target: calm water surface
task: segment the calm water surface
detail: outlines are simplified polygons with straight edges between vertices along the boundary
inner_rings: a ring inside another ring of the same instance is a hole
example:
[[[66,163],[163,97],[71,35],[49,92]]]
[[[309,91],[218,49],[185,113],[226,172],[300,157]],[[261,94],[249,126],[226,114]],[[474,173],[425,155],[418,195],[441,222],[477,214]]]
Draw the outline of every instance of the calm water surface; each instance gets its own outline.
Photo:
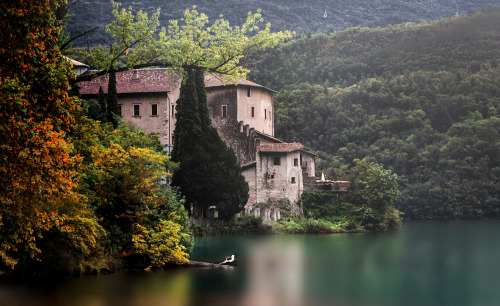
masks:
[[[404,223],[404,231],[394,233],[368,234],[292,235],[261,237],[202,237],[197,239],[191,259],[216,262],[234,253],[240,260],[240,265],[232,270],[204,269],[178,269],[166,271],[128,273],[122,272],[108,275],[74,278],[55,284],[22,284],[0,283],[0,305],[256,305],[260,306],[273,305],[500,305],[500,221],[413,222]]]

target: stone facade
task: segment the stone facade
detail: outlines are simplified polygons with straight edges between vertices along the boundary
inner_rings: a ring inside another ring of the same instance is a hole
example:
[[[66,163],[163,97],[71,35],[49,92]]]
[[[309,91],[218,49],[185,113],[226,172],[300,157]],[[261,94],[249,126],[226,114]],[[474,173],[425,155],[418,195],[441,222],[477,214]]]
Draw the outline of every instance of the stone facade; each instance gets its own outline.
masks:
[[[304,149],[300,143],[285,143],[274,137],[274,116],[273,97],[274,91],[247,80],[239,80],[237,84],[232,84],[213,76],[206,76],[205,81],[207,93],[207,102],[212,123],[217,129],[222,139],[233,149],[242,168],[244,176],[249,185],[249,199],[244,212],[262,216],[265,221],[276,221],[280,219],[283,211],[290,213],[300,213],[300,209],[296,204],[304,190],[313,190],[322,189],[316,184],[315,171],[315,161],[316,155]],[[175,112],[176,102],[179,96],[180,82],[175,75],[166,75],[167,69],[149,69],[145,70],[133,70],[117,73],[117,87],[119,103],[123,120],[133,124],[151,134],[157,134],[168,152],[173,146],[173,132],[175,128]],[[80,83],[80,92],[83,98],[97,98],[100,86],[107,92],[107,76],[102,76],[88,82]]]
[[[166,75],[167,69],[148,69],[146,70],[132,70],[120,72],[116,74],[117,84],[118,102],[121,114],[123,120],[136,126],[151,134],[158,134],[160,137],[160,142],[168,149],[173,145],[172,136],[175,125],[175,102],[179,96],[179,80],[175,75]],[[78,83],[80,90],[80,95],[85,99],[98,99],[99,86],[107,94],[108,75],[95,78],[91,81]]]

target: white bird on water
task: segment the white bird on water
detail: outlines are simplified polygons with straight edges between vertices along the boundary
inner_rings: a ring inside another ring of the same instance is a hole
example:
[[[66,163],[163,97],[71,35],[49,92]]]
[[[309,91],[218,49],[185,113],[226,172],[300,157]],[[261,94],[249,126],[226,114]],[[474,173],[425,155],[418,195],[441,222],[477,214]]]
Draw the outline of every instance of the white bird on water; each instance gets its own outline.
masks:
[[[234,262],[235,258],[235,255],[231,255],[231,256],[225,258],[225,259],[221,264],[220,262],[221,266],[223,264],[231,263]]]

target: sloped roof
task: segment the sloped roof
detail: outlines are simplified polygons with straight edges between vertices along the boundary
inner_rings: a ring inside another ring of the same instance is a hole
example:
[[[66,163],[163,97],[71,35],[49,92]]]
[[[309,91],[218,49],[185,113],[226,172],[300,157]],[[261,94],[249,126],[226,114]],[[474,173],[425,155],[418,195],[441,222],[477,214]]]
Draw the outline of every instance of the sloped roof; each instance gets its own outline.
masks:
[[[116,73],[117,85],[117,91],[119,94],[130,93],[147,93],[170,92],[176,86],[178,86],[179,78],[177,74],[173,74],[166,75],[168,68],[156,68],[154,69],[141,69],[122,71]],[[80,87],[80,94],[85,95],[97,95],[99,91],[99,87],[102,87],[105,93],[107,93],[108,75],[104,75],[96,78],[90,81],[86,81],[78,83]],[[207,74],[205,77],[205,83],[207,88],[221,87],[226,86],[235,86],[235,82],[230,82],[223,78]],[[275,91],[253,82],[239,78],[236,85],[242,85],[266,89],[271,92]]]
[[[242,168],[251,167],[249,166],[254,166],[256,165],[256,161],[252,161],[241,165],[240,167]]]
[[[260,144],[259,148],[261,152],[266,153],[289,153],[297,151],[300,151],[304,153],[312,155],[317,157],[318,155],[309,151],[305,150],[302,144],[293,142],[295,143],[282,143]]]
[[[272,136],[266,133],[262,132],[256,130],[255,133],[259,135],[269,139],[276,142],[283,143],[283,141]]]
[[[89,66],[85,64],[70,58],[65,56],[62,57],[69,61],[71,62],[69,63],[71,63],[73,67],[89,67]]]
[[[217,87],[230,86],[238,86],[240,85],[260,88],[265,89],[271,92],[275,93],[277,92],[273,90],[253,82],[248,80],[243,79],[239,79],[236,83],[227,80],[223,77],[207,74],[206,76],[205,74],[205,84],[207,88]]]
[[[120,94],[143,93],[153,93],[170,92],[176,84],[176,75],[173,74],[167,75],[167,68],[159,68],[157,69],[142,69],[122,71],[116,73],[117,87],[117,92]],[[104,92],[107,93],[109,75],[103,75],[92,80],[78,83],[80,87],[80,94],[85,95],[97,95],[99,91],[99,87],[102,87]]]
[[[287,153],[296,151],[301,150],[303,149],[303,145],[299,143],[274,143],[270,144],[261,144],[259,148],[261,152],[266,152],[273,153],[278,152],[283,153]]]

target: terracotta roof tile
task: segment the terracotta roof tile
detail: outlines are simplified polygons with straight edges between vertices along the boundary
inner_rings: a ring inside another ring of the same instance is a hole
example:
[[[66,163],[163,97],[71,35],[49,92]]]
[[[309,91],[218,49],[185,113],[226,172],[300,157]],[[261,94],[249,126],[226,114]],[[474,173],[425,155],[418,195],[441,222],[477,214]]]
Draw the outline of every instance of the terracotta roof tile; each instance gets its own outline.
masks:
[[[303,145],[299,143],[275,143],[271,144],[261,144],[259,148],[261,152],[278,152],[287,153],[292,152],[303,149]]]
[[[117,80],[117,90],[119,94],[128,93],[144,93],[167,92],[171,91],[174,87],[178,85],[178,76],[173,74],[167,75],[167,68],[157,68],[155,69],[142,69],[122,71],[116,74]],[[108,75],[101,76],[89,81],[79,83],[80,89],[80,94],[85,95],[97,95],[101,86],[106,94],[107,90]],[[234,86],[235,84],[224,79],[224,78],[211,75],[205,75],[205,83],[207,88],[213,87]],[[239,79],[237,84],[242,85],[261,88],[274,92],[276,92],[258,84],[244,79]]]
[[[116,73],[117,85],[117,91],[119,94],[130,93],[148,93],[167,92],[171,91],[176,83],[176,79],[175,75],[166,75],[167,69],[165,68],[160,68],[158,69],[145,69],[129,70]],[[80,94],[85,95],[97,95],[99,91],[99,87],[102,87],[104,92],[107,93],[108,75],[104,75],[96,78],[90,81],[77,83],[80,87]]]
[[[266,138],[276,142],[283,143],[283,141],[272,136],[266,133],[258,131],[255,131],[255,133]]]
[[[262,88],[270,91],[275,93],[276,91],[273,90],[253,82],[248,80],[243,79],[239,79],[236,83],[234,82],[229,81],[222,77],[221,77],[208,74],[206,75],[205,76],[205,83],[207,88],[214,87],[230,86],[241,85],[255,87]]]

